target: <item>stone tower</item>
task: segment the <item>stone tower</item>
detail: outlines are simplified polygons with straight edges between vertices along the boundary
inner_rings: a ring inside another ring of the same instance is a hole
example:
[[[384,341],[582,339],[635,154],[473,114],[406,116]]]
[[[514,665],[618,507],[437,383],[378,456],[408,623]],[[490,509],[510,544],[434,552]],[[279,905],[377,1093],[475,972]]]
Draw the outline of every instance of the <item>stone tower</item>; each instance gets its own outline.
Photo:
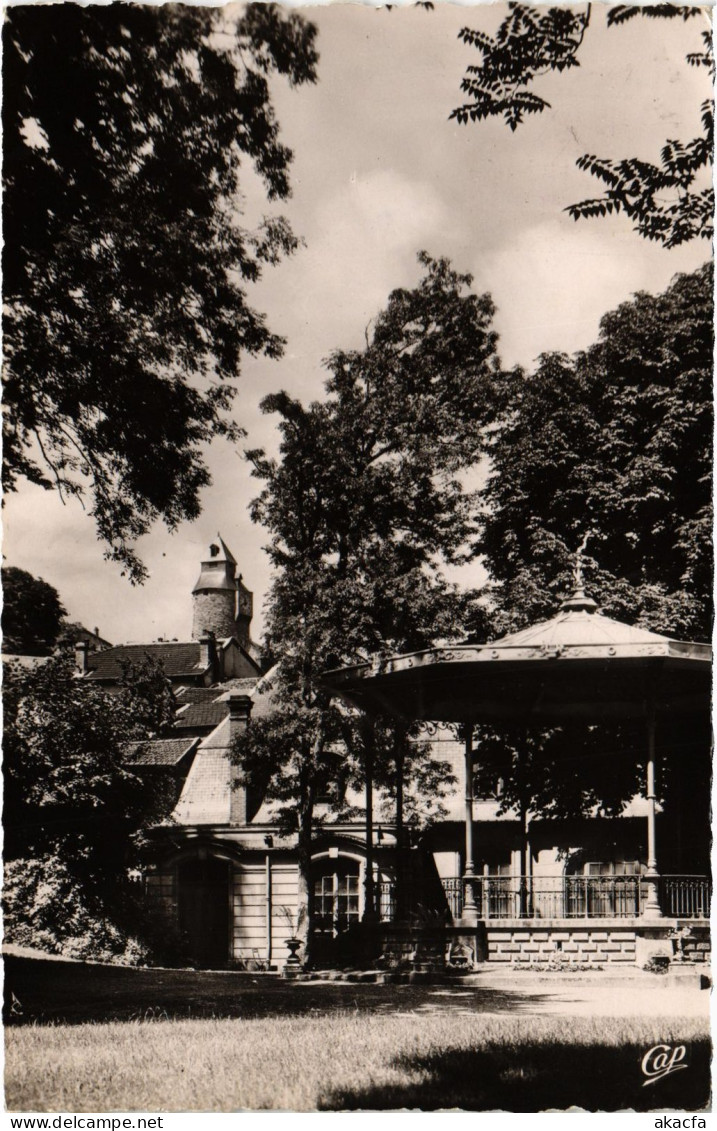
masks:
[[[245,647],[249,645],[253,603],[252,593],[242,585],[241,577],[236,576],[236,560],[219,535],[216,542],[209,546],[210,557],[201,563],[201,572],[193,591],[193,618],[192,639],[197,640],[211,632],[219,639],[235,636]]]

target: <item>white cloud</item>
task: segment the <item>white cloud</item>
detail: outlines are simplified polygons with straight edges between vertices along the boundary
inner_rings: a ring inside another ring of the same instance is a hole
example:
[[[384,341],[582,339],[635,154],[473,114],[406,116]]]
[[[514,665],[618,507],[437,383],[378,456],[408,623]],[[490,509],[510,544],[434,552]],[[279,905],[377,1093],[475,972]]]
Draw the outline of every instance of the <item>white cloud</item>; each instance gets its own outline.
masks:
[[[495,322],[501,336],[501,354],[505,363],[529,366],[539,353],[556,350],[571,353],[596,341],[601,317],[640,290],[657,293],[665,288],[677,272],[695,270],[709,255],[709,245],[696,243],[668,252],[635,236],[627,222],[612,218],[602,224],[556,219],[519,231],[498,250],[475,260],[476,286],[490,290],[499,309]]]
[[[285,285],[293,275],[291,292],[295,300],[289,318],[304,328],[312,326],[311,341],[319,358],[332,348],[361,344],[364,325],[384,306],[389,292],[401,283],[413,283],[417,276],[416,253],[423,248],[440,248],[450,232],[451,218],[437,193],[428,185],[410,181],[393,171],[381,170],[368,173],[353,173],[334,194],[326,199],[314,220],[315,230],[307,235],[307,247],[292,264],[283,267]]]

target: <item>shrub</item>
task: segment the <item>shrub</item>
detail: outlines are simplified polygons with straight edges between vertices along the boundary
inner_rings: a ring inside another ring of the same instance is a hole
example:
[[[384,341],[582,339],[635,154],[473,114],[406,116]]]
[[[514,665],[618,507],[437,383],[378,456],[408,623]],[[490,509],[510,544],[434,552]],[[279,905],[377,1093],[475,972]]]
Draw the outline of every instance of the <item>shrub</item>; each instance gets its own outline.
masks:
[[[17,859],[6,863],[3,897],[5,921],[5,941],[74,959],[113,962],[128,965],[145,965],[150,955],[148,946],[108,915],[100,899],[75,877],[59,855],[50,854],[43,856]]]
[[[653,954],[643,966],[644,970],[651,973],[662,975],[668,972],[670,964],[670,956],[663,954]]]

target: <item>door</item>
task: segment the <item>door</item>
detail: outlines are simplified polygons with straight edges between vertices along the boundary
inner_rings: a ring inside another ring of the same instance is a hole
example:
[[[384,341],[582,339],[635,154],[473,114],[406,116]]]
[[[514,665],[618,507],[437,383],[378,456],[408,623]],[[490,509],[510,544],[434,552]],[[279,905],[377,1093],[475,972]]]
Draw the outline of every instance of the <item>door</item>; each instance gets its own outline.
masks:
[[[359,862],[350,858],[338,857],[321,859],[314,862],[313,875],[314,919],[313,952],[315,961],[326,966],[351,964],[348,950],[356,944],[351,942],[350,929],[360,922],[363,901],[361,891]]]
[[[228,862],[208,858],[203,860],[194,859],[180,864],[178,871],[179,924],[191,960],[199,966],[207,968],[220,968],[226,966],[229,958],[230,917],[229,882],[230,876]]]
[[[337,935],[348,929],[351,924],[359,922],[359,867],[357,862],[340,858],[324,862],[325,871],[319,875],[314,874],[314,908],[315,928],[318,933]]]

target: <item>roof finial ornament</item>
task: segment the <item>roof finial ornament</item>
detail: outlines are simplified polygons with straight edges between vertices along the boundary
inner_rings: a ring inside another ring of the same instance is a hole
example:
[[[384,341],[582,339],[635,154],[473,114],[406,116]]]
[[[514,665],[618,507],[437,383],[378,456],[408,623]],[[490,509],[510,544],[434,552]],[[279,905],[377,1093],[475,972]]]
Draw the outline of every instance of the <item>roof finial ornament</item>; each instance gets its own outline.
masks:
[[[574,587],[572,595],[560,605],[560,612],[575,612],[579,611],[593,613],[597,610],[597,603],[586,595],[584,587],[584,553],[588,540],[595,533],[591,530],[586,533],[576,551],[575,555],[573,572],[574,580]]]
[[[592,531],[588,531],[584,536],[582,541],[578,547],[576,552],[575,559],[574,574],[575,590],[583,592],[584,587],[583,564],[583,554],[588,541],[592,534]]]

